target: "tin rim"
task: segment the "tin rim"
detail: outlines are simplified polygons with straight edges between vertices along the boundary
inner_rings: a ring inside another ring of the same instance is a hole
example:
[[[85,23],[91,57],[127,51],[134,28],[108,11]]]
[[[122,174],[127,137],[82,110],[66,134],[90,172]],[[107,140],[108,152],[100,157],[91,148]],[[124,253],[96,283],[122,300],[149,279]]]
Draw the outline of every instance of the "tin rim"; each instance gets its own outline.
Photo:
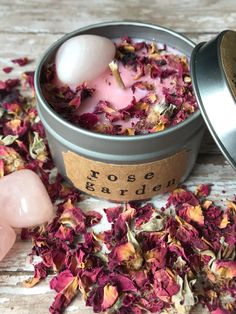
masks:
[[[226,31],[224,31],[215,38],[208,43],[203,42],[198,44],[194,49],[191,56],[191,74],[195,96],[197,100],[201,113],[208,128],[215,142],[222,153],[234,170],[236,170],[236,160],[234,156],[235,154],[232,147],[227,143],[227,137],[217,133],[214,122],[214,117],[209,115],[208,106],[212,100],[211,98],[211,93],[214,93],[214,87],[212,84],[212,82],[199,85],[198,83],[200,80],[198,76],[204,74],[201,71],[205,61],[204,58],[203,51],[200,52],[201,48],[207,50],[208,48],[208,53],[212,52],[212,58],[214,62],[213,66],[209,65],[209,68],[205,68],[206,72],[214,76],[215,74],[215,84],[220,84],[220,90],[227,100],[235,102],[224,73],[222,63],[220,59],[220,48],[219,44],[223,36]],[[209,89],[208,95],[209,99],[206,99],[207,89]],[[213,50],[211,45],[215,45]],[[212,71],[217,70],[216,74]],[[212,73],[209,72],[211,69]]]
[[[85,27],[80,28],[63,36],[49,47],[45,52],[41,58],[36,68],[34,81],[35,87],[35,91],[39,102],[43,104],[44,108],[47,112],[51,116],[58,122],[62,124],[69,129],[84,135],[92,137],[98,139],[120,141],[121,140],[125,142],[130,141],[136,141],[159,137],[158,138],[164,137],[169,134],[179,129],[186,127],[192,123],[192,121],[200,117],[201,113],[200,110],[197,111],[185,120],[178,124],[174,126],[169,127],[163,131],[150,134],[130,136],[121,136],[105,134],[102,134],[90,131],[75,125],[68,121],[62,117],[55,111],[51,107],[46,100],[43,95],[41,87],[40,78],[42,69],[50,54],[58,49],[60,45],[70,38],[74,36],[83,31],[91,30],[96,27],[119,26],[119,25],[136,26],[149,28],[154,29],[165,32],[183,41],[188,44],[193,48],[196,46],[194,42],[185,36],[174,31],[168,28],[163,27],[155,24],[149,23],[139,22],[131,20],[127,20],[123,21],[113,21],[93,24]]]

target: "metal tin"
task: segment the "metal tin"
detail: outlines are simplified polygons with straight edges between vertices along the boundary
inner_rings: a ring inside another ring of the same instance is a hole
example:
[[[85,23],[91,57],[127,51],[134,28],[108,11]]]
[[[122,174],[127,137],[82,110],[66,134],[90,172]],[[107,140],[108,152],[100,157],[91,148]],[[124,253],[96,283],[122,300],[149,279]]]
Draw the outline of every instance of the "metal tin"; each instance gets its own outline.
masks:
[[[194,49],[191,58],[191,74],[196,97],[205,121],[213,137],[223,154],[236,171],[236,84],[236,55],[235,51],[236,37],[236,32],[232,31],[224,31],[213,39],[206,43],[199,43]]]
[[[149,41],[155,41],[165,43],[175,48],[190,57],[195,44],[187,38],[171,30],[155,25],[128,21],[123,22],[113,22],[98,24],[82,28],[64,36],[49,48],[42,58],[37,68],[35,75],[35,84],[39,115],[45,127],[50,149],[54,160],[60,172],[67,178],[63,156],[63,154],[69,150],[91,160],[119,165],[125,164],[129,165],[136,164],[143,164],[161,159],[170,156],[183,149],[188,151],[188,159],[186,168],[180,180],[182,182],[188,177],[195,163],[204,130],[203,120],[199,111],[195,113],[189,118],[178,125],[172,127],[160,132],[146,135],[121,137],[94,133],[78,127],[65,120],[55,112],[48,104],[44,98],[41,90],[40,81],[43,69],[43,65],[53,59],[57,50],[62,43],[74,36],[81,34],[92,34],[104,36],[110,38],[118,38],[126,35],[135,38],[140,38]]]

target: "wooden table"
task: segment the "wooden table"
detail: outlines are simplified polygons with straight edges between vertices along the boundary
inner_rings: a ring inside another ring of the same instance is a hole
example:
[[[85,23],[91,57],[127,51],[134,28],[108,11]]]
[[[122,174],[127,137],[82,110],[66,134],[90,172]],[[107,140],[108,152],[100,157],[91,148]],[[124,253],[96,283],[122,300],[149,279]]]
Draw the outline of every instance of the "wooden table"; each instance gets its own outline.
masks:
[[[128,0],[124,1],[110,0],[81,0],[77,1],[69,0],[43,0],[39,1],[19,0],[0,0],[0,68],[10,65],[10,59],[26,56],[37,61],[44,50],[52,43],[64,34],[85,25],[104,21],[130,19],[154,23],[167,27],[179,32],[183,33],[196,42],[206,41],[222,30],[227,29],[236,29],[236,0],[219,1],[207,0],[171,0],[167,1],[151,0]],[[33,274],[33,266],[26,262],[27,255],[30,251],[31,243],[18,240],[9,254],[0,264],[0,314],[27,314],[31,313],[38,314],[47,313],[54,296],[48,285],[49,278],[32,289],[23,288],[20,283]],[[206,133],[196,165],[186,184],[190,187],[203,183],[214,183],[212,197],[222,203],[228,198],[232,198],[236,188],[236,174],[221,154],[208,133]],[[77,298],[68,309],[66,313],[92,313]],[[17,76],[22,69],[15,66],[14,72],[6,77]],[[34,69],[34,62],[22,70],[27,70]],[[5,79],[6,75],[1,72],[0,79]],[[223,189],[226,193],[222,194]]]

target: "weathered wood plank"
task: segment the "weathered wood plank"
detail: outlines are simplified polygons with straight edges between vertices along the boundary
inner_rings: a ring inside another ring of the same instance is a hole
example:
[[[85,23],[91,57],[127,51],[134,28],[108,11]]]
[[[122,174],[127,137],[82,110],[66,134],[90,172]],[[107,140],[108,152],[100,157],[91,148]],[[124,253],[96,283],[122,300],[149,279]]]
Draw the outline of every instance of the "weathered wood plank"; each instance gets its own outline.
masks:
[[[127,0],[126,2],[113,0],[101,0],[98,5],[97,0],[84,1],[65,0],[57,1],[47,0],[41,1],[40,6],[37,1],[14,0],[0,0],[0,80],[17,76],[23,71],[33,70],[40,56],[48,47],[52,43],[64,34],[80,27],[99,22],[126,19],[141,20],[165,26],[183,33],[196,42],[206,41],[220,31],[227,28],[236,29],[236,0],[223,1],[205,0],[180,1],[174,0],[167,1],[149,0]],[[21,286],[22,281],[28,278],[33,272],[33,266],[27,262],[27,255],[30,251],[31,243],[17,240],[13,248],[0,264],[0,314],[29,314],[33,313],[38,314],[48,313],[48,309],[54,298],[54,292],[50,290],[49,285],[50,277],[32,289],[26,289]],[[231,168],[221,155],[209,134],[206,133],[197,162],[193,171],[187,182],[188,187],[192,189],[200,183],[214,183],[211,198],[219,204],[223,205],[226,199],[232,198],[236,189],[236,179]],[[17,57],[27,56],[35,61],[23,68],[16,66],[13,72],[7,75],[1,72],[2,67],[11,65],[10,60]],[[92,313],[91,309],[86,308],[81,299],[77,297],[65,313],[81,313],[88,314]],[[85,208],[97,209],[97,201],[101,210],[105,204],[98,201],[91,200],[84,203]],[[154,199],[155,204],[164,203],[166,196]],[[204,314],[201,309],[196,314]]]
[[[19,76],[22,72],[30,70],[34,70],[36,63],[39,59],[42,54],[49,46],[51,44],[58,39],[62,35],[42,34],[18,34],[12,33],[10,34],[0,33],[0,79],[6,79],[10,77],[15,77]],[[20,67],[12,63],[11,60],[17,58],[25,57],[26,56],[33,61],[26,66]],[[11,73],[7,74],[1,71],[2,67],[12,66],[15,68]]]
[[[28,255],[32,246],[32,245],[31,241],[25,241],[17,240],[11,250],[7,255],[0,263],[0,274],[6,272],[14,272],[29,271],[33,272],[33,266],[30,264],[28,258],[27,260],[27,255]]]
[[[147,22],[155,23],[181,31],[188,30],[194,32],[213,32],[236,27],[236,2],[233,0],[223,1],[206,0],[180,1],[172,0],[168,1],[150,0],[145,1],[141,0],[129,0],[125,2],[113,0],[103,0],[98,3],[97,0],[82,0],[78,1],[70,0],[53,1],[47,0],[41,1],[40,4],[36,1],[11,0],[10,5],[8,0],[1,0],[0,11],[0,29],[4,32],[14,32],[53,33],[68,32],[79,27],[90,24],[104,21],[125,19],[140,20]]]
[[[0,276],[0,314],[6,314],[10,313],[15,314],[44,314],[49,312],[48,310],[53,301],[55,294],[49,287],[50,276],[39,284],[33,288],[26,288],[22,287],[22,282],[27,279],[28,279],[29,275],[24,275],[19,273],[18,276],[10,275],[6,275]],[[78,310],[86,314],[90,314],[94,312],[90,308],[86,307],[81,295],[77,296],[65,313],[78,313]]]

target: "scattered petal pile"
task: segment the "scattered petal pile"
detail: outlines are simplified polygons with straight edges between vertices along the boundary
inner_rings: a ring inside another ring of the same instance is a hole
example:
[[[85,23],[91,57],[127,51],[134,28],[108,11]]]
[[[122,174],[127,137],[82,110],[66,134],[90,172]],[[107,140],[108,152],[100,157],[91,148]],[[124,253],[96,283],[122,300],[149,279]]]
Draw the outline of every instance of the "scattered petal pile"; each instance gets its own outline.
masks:
[[[165,207],[158,209],[150,203],[130,203],[103,209],[111,229],[96,234],[92,226],[100,223],[103,214],[93,209],[85,213],[80,207],[81,196],[79,192],[64,182],[55,169],[48,148],[43,127],[36,113],[34,94],[30,97],[24,97],[22,92],[26,85],[31,87],[33,93],[33,71],[23,74],[23,80],[10,80],[0,82],[0,177],[22,168],[32,169],[40,175],[57,210],[56,216],[50,224],[31,229],[22,229],[22,239],[32,239],[33,243],[31,257],[39,256],[42,260],[35,265],[34,277],[24,282],[25,287],[32,287],[49,275],[53,275],[49,285],[56,293],[55,299],[50,308],[51,313],[60,314],[78,294],[82,294],[87,306],[92,307],[95,313],[101,312],[122,314],[131,313],[159,313],[164,312],[189,313],[197,304],[207,308],[211,314],[236,313],[236,269],[235,252],[236,200],[228,202],[225,210],[218,207],[209,199],[210,188],[206,185],[200,185],[194,193],[182,188],[174,190],[169,196]]]
[[[76,295],[82,293],[87,306],[92,306],[95,313],[106,311],[110,313],[160,313],[165,310],[175,309],[177,313],[188,313],[198,304],[208,307],[210,312],[234,313],[236,309],[235,304],[236,291],[235,286],[236,269],[235,252],[235,232],[236,202],[228,202],[225,211],[215,206],[207,197],[208,187],[203,185],[198,188],[196,194],[182,188],[174,190],[169,196],[166,207],[161,210],[156,209],[151,203],[144,204],[134,203],[104,209],[111,224],[110,230],[98,233],[94,232],[91,226],[100,222],[101,214],[97,212],[91,212],[83,213],[79,206],[79,194],[71,193],[65,196],[58,205],[57,215],[53,222],[47,226],[30,230],[24,230],[23,237],[32,238],[33,242],[32,256],[40,256],[43,261],[35,266],[35,276],[24,283],[30,288],[53,271],[54,276],[50,283],[50,287],[56,291],[56,297],[50,308],[50,313],[61,313]],[[168,215],[163,211],[168,208],[174,211],[176,215]]]

